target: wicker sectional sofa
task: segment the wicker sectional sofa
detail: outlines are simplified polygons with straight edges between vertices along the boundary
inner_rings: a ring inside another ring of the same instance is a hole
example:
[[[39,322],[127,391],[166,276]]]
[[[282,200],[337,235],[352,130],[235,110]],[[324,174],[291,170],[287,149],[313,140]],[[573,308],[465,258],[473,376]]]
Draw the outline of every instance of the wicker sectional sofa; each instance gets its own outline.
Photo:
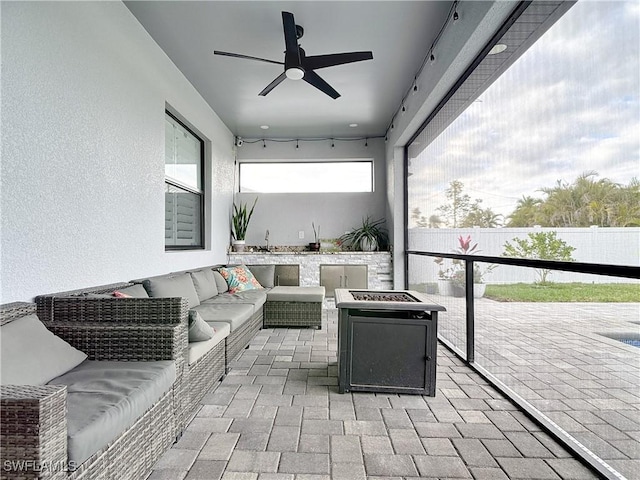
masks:
[[[4,463],[0,479],[144,479],[161,455],[182,433],[200,405],[203,397],[226,374],[229,364],[250,342],[263,325],[265,302],[274,282],[274,266],[252,266],[251,271],[264,288],[230,293],[227,282],[218,271],[223,266],[208,266],[197,269],[114,284],[38,296],[33,304],[23,303],[0,306],[0,326],[34,314],[47,330],[87,356],[90,362],[81,375],[92,380],[93,368],[103,362],[114,362],[121,366],[139,367],[143,364],[157,364],[173,372],[173,376],[165,376],[164,393],[154,400],[128,425],[89,455],[75,453],[71,419],[76,413],[73,383],[65,383],[65,374],[44,384],[28,385],[8,385],[4,380],[0,394],[2,435],[0,456]],[[190,341],[191,321],[195,318],[215,328],[212,338],[202,341]],[[6,467],[6,461],[15,461],[13,469]]]
[[[176,440],[177,424],[175,400],[180,398],[180,384],[177,373],[182,367],[186,342],[186,326],[178,321],[180,315],[173,315],[170,321],[160,320],[154,315],[137,312],[133,315],[122,315],[121,320],[111,321],[81,306],[77,309],[88,318],[86,322],[40,320],[35,316],[36,305],[27,303],[14,303],[0,307],[0,322],[3,340],[3,384],[0,388],[0,416],[2,432],[0,443],[0,456],[3,462],[0,479],[143,479],[161,455]],[[43,350],[52,348],[50,343],[81,355],[78,365],[50,380],[29,380],[35,375],[43,375],[53,367],[42,364]],[[19,355],[21,346],[44,338],[46,346],[41,344],[40,352],[24,350],[26,355]],[[143,349],[134,343],[143,336],[147,344]],[[182,310],[184,306],[177,302],[167,308]],[[14,356],[20,358],[7,358],[12,342]]]

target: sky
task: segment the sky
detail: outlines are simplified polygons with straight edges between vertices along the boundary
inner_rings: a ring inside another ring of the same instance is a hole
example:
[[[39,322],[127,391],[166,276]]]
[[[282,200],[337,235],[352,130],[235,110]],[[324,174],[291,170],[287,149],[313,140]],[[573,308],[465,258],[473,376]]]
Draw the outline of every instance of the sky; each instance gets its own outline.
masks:
[[[580,0],[430,145],[411,161],[409,185],[409,209],[419,208],[427,218],[446,202],[444,192],[451,181],[460,179],[472,200],[482,199],[482,206],[505,216],[512,212],[518,199],[527,196],[543,198],[540,188],[553,187],[558,180],[570,183],[583,172],[596,171],[600,177],[627,185],[632,177],[640,177],[640,4],[637,0],[621,1],[602,1]]]

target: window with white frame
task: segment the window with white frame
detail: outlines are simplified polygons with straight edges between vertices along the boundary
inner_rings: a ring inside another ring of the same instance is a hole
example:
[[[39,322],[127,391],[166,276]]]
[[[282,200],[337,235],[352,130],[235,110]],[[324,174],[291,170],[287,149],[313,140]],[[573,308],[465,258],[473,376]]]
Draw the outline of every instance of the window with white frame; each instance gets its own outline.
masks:
[[[165,246],[166,250],[181,249],[197,249],[204,248],[203,224],[204,214],[204,142],[190,129],[170,113],[166,111],[165,122]]]

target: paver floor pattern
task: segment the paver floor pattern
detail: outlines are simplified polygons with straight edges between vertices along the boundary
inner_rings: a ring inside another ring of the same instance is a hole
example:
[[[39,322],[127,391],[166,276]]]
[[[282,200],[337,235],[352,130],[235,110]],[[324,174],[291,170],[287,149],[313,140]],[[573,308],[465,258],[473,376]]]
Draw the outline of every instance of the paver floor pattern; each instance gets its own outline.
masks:
[[[476,302],[476,362],[483,367],[581,443],[629,479],[640,479],[640,349],[606,336],[632,336],[640,334],[640,305],[633,303],[506,303],[482,299]],[[463,348],[465,333],[464,306],[461,299],[439,297],[448,308],[447,315],[443,315],[439,327],[440,334]]]
[[[338,394],[337,389],[337,309],[325,309],[322,330],[294,329],[264,329],[255,337],[250,346],[232,363],[230,372],[203,400],[203,405],[180,439],[155,465],[149,480],[219,480],[336,480],[438,478],[515,479],[591,479],[597,477],[442,345],[438,347],[437,393],[435,397],[389,394],[356,393]]]

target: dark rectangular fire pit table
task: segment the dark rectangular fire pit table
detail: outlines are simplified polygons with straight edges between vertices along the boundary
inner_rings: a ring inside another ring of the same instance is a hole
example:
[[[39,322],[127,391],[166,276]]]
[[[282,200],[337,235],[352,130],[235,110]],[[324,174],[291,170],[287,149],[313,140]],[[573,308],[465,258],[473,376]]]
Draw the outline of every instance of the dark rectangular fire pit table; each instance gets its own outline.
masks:
[[[445,311],[444,307],[431,301],[421,293],[407,290],[384,291],[335,289],[335,302],[339,311],[338,332],[338,360],[339,392],[360,391],[387,393],[418,394],[435,396],[437,339],[437,316],[439,311]]]

